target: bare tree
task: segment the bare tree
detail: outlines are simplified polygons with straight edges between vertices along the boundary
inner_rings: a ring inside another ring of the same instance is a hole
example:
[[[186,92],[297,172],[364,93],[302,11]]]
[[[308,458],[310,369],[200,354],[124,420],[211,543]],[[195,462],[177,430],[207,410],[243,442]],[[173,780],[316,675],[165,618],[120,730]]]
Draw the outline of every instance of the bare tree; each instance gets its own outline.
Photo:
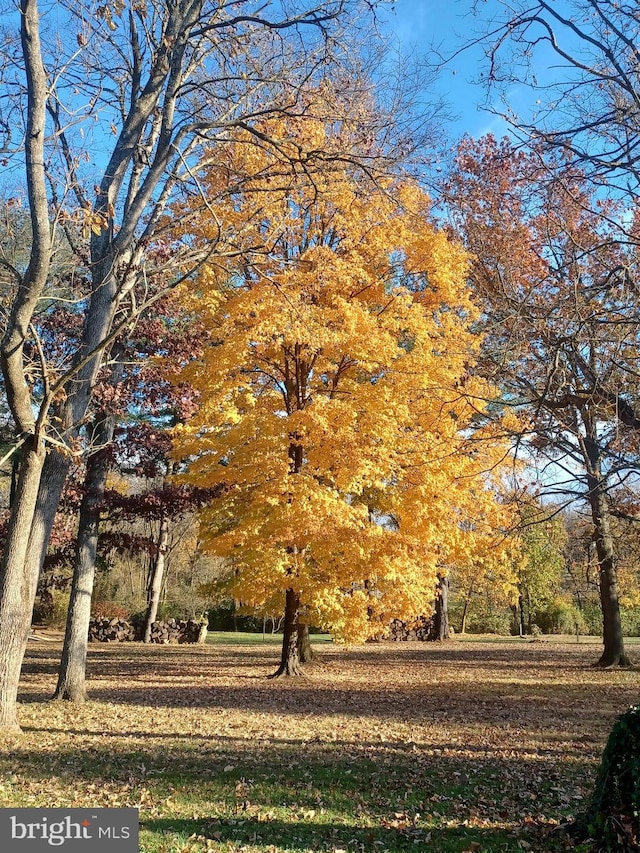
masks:
[[[501,3],[492,19],[487,19],[481,5],[473,3],[480,21],[479,36],[484,45],[488,61],[482,77],[488,87],[490,107],[505,119],[519,135],[540,141],[563,152],[564,159],[580,167],[585,175],[607,189],[636,196],[640,187],[640,82],[637,71],[640,46],[635,5],[608,0],[536,0],[531,4],[519,2]],[[528,107],[518,113],[509,97],[515,83],[526,86],[531,95]]]

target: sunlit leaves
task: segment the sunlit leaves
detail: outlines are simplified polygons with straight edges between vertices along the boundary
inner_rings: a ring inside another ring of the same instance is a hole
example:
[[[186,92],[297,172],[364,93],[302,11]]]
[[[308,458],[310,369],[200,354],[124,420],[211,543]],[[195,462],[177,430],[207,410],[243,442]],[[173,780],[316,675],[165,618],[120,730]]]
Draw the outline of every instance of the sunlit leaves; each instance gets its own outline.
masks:
[[[494,531],[502,526],[504,509],[495,499],[490,472],[504,448],[488,427],[477,427],[492,390],[468,374],[478,343],[470,327],[477,314],[465,285],[467,256],[431,222],[427,197],[412,183],[362,186],[342,164],[288,175],[276,157],[255,145],[230,146],[226,156],[247,176],[231,199],[216,206],[214,215],[181,209],[182,228],[194,221],[195,240],[217,239],[234,248],[225,264],[209,268],[184,291],[185,304],[211,333],[211,344],[182,374],[202,395],[198,413],[176,432],[175,456],[191,460],[185,480],[206,487],[224,484],[226,494],[201,514],[204,547],[230,561],[235,573],[235,596],[252,608],[274,606],[287,588],[295,588],[313,620],[349,640],[376,633],[390,616],[413,616],[431,610],[436,573],[496,543]],[[279,139],[331,146],[323,125],[308,120],[303,125],[271,123],[264,131]],[[218,193],[227,172],[212,167],[204,171],[203,182]]]

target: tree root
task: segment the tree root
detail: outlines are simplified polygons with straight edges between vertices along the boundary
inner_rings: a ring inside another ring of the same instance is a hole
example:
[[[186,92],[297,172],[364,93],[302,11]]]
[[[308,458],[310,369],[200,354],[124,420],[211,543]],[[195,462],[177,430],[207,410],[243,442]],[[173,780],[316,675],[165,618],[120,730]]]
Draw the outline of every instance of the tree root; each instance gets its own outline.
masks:
[[[606,670],[617,668],[633,668],[633,664],[629,657],[626,654],[622,655],[615,655],[612,657],[606,656],[603,654],[599,660],[591,665],[593,668],[608,669]]]
[[[306,675],[300,666],[287,666],[281,665],[276,671],[267,677],[269,679],[274,679],[284,677],[306,677]]]

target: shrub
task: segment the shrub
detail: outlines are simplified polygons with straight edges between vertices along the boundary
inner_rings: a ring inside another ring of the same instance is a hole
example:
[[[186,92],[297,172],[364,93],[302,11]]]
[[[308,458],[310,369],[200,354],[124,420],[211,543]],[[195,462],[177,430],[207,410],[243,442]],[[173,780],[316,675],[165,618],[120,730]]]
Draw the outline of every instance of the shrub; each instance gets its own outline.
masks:
[[[621,609],[622,630],[625,636],[640,636],[640,608],[636,607],[631,608],[625,608]]]
[[[565,598],[556,597],[543,609],[538,610],[535,614],[535,621],[544,634],[592,634],[591,626],[585,617],[583,612],[570,601]]]
[[[615,722],[605,746],[596,780],[586,813],[576,821],[576,832],[600,841],[600,848],[608,851],[637,850],[636,839],[640,831],[640,706],[632,707]]]
[[[34,607],[33,616],[33,622],[46,627],[55,628],[63,628],[65,627],[70,595],[69,591],[58,590],[54,589],[45,604]]]
[[[505,609],[503,612],[486,613],[478,612],[469,614],[466,625],[466,632],[473,634],[492,634],[508,636],[511,632],[511,612]]]

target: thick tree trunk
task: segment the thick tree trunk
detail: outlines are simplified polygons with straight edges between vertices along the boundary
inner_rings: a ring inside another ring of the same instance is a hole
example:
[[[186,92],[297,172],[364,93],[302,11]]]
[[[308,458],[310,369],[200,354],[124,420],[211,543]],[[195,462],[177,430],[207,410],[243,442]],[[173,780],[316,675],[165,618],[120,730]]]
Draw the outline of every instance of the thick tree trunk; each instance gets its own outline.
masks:
[[[62,656],[54,699],[64,699],[80,703],[86,701],[86,663],[89,625],[91,613],[91,605],[94,583],[100,519],[100,510],[104,497],[109,467],[109,456],[108,445],[112,442],[115,425],[115,416],[109,415],[98,422],[93,437],[99,449],[88,457],[85,478],[85,492],[81,503],[74,570]]]
[[[311,662],[314,658],[314,654],[310,639],[309,626],[306,622],[299,622],[297,630],[297,642],[299,661],[303,664]]]
[[[286,592],[283,642],[280,666],[271,677],[290,676],[297,676],[302,674],[298,649],[298,631],[300,604],[300,594],[289,587]]]
[[[169,536],[169,518],[164,514],[160,522],[160,527],[156,553],[150,571],[147,600],[147,610],[145,615],[144,642],[149,643],[151,639],[151,626],[156,619],[160,600],[164,575]]]
[[[17,716],[17,698],[21,667],[29,633],[38,577],[38,570],[29,565],[26,560],[29,541],[29,536],[35,511],[45,453],[43,446],[31,439],[24,446],[20,473],[17,484],[14,505],[4,546],[2,562],[0,566],[0,731],[7,733],[16,733],[20,731]]]

